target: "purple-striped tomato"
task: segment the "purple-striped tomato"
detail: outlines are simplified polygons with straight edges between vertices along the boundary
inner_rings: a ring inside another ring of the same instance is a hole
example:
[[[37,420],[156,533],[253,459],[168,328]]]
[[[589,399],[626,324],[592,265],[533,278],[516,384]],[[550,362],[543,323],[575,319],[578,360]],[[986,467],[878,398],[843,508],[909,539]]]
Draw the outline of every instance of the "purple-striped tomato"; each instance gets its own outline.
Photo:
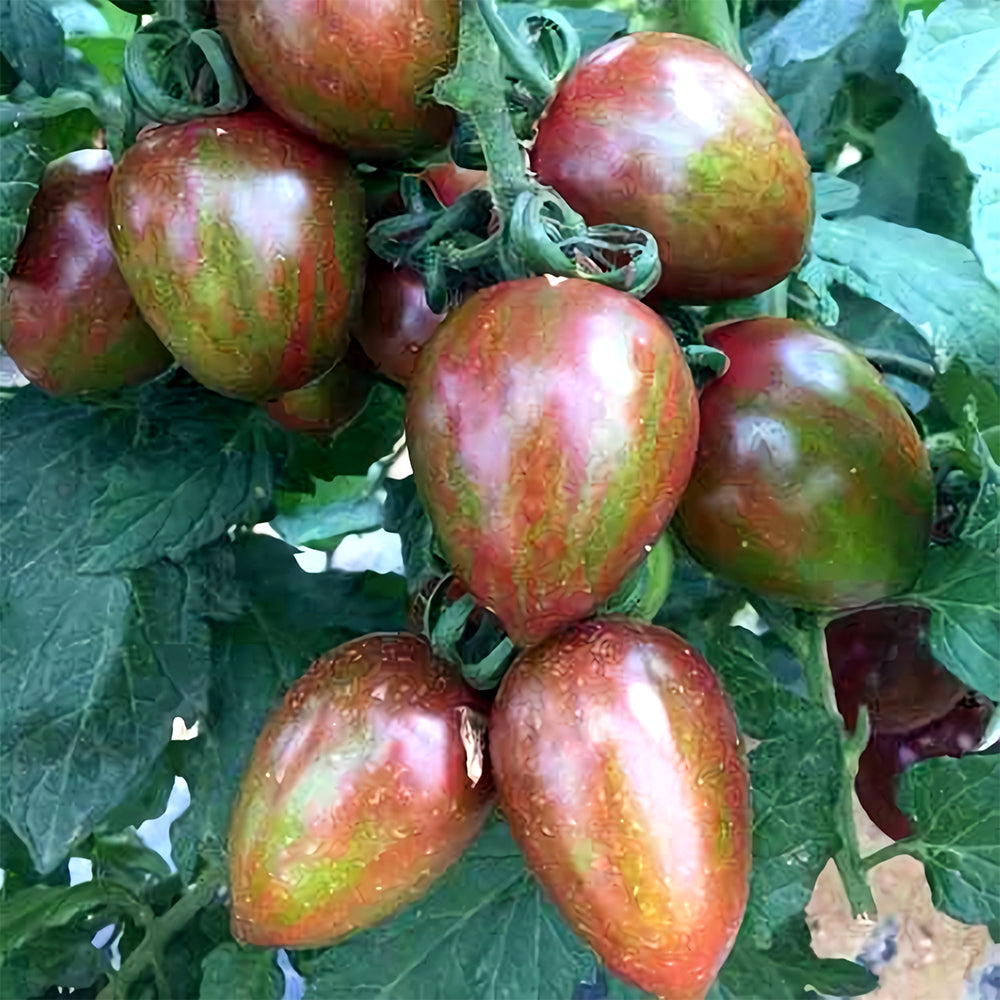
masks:
[[[639,32],[614,40],[586,56],[562,83],[540,122],[530,160],[541,182],[556,189],[590,224],[620,222],[647,229],[656,238],[664,271],[652,297],[693,303],[749,296],[775,285],[801,260],[813,218],[810,170],[791,125],[756,81],[720,50],[698,39],[671,33]]]
[[[701,427],[696,464],[675,520],[679,535],[702,565],[763,595],[812,611],[856,608],[908,589],[924,564],[934,506],[934,489],[927,451],[911,418],[871,364],[844,342],[795,320],[765,317],[723,324],[706,332],[705,342],[728,355],[730,368],[703,389],[700,401]]]
[[[750,792],[747,765],[732,708],[718,678],[699,653],[677,634],[661,627],[615,617],[576,624],[522,653],[504,678],[490,715],[489,736],[491,760],[502,808],[528,864],[574,930],[590,944],[614,973],[665,1000],[698,1000],[705,995],[734,944],[747,905],[751,838]]]
[[[645,305],[624,293],[581,279],[537,277],[498,284],[480,291],[449,313],[421,354],[407,399],[406,434],[416,487],[455,572],[475,598],[495,613],[516,644],[527,644],[594,612],[641,560],[672,514],[688,481],[696,445],[698,423],[696,397],[690,372],[667,324]]]
[[[108,231],[108,183],[113,167],[112,155],[105,150],[91,149],[73,152],[49,164],[31,205],[27,226],[4,290],[0,320],[0,341],[26,378],[55,397],[97,391],[110,391],[145,381],[167,369],[174,360],[141,316],[116,262]]]
[[[458,52],[459,0],[216,0],[217,19],[248,82],[269,107],[299,128],[364,160],[395,160],[446,146],[455,118],[452,110],[433,101],[433,84],[453,66]]]
[[[312,382],[342,357],[348,345],[349,327],[360,307],[365,257],[364,197],[359,181],[344,156],[304,135],[264,109],[149,129],[123,156],[111,178],[111,237],[123,274],[143,314],[182,365],[204,385],[225,395],[254,400],[269,399]]]
[[[240,941],[274,947],[324,947],[359,929],[370,927],[421,896],[478,835],[492,807],[494,792],[484,744],[489,705],[447,664],[434,657],[426,640],[406,633],[382,633],[351,640],[321,657],[290,689],[259,735],[231,819],[229,847],[233,935]]]

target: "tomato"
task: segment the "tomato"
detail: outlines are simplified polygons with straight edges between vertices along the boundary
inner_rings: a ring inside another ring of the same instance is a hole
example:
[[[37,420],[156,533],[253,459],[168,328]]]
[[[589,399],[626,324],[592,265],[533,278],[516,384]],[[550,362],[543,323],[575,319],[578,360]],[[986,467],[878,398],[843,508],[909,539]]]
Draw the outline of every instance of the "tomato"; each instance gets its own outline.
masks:
[[[215,0],[219,25],[252,89],[279,115],[323,141],[337,144],[353,156],[371,160],[394,160],[446,146],[454,121],[452,110],[433,101],[433,84],[452,67],[457,57],[459,0]]]
[[[798,321],[766,317],[724,324],[706,332],[705,343],[724,352],[730,361],[729,371],[703,388],[700,403],[702,428],[694,470],[675,522],[681,539],[708,569],[764,595],[810,610],[853,609],[908,589],[924,563],[934,505],[934,489],[927,452],[911,419],[873,367],[849,346]]]
[[[649,230],[657,240],[664,272],[653,296],[694,303],[750,296],[777,284],[803,257],[813,218],[810,170],[790,123],[757,83],[723,52],[700,40],[671,33],[637,32],[607,43],[584,58],[563,82],[540,122],[530,160],[541,182],[556,189],[589,224],[620,222]]]
[[[433,165],[425,169],[420,176],[427,182],[442,205],[449,207],[463,194],[469,191],[487,186],[489,181],[488,171],[460,167],[450,159],[444,163]]]
[[[417,273],[405,268],[396,268],[372,255],[368,266],[361,324],[354,336],[379,372],[402,385],[407,385],[411,379],[421,350],[440,324],[443,317],[431,310],[427,303],[424,282]]]
[[[590,615],[641,560],[673,512],[688,479],[696,445],[698,421],[695,393],[689,370],[667,324],[642,303],[621,292],[583,280],[541,277],[507,282],[481,290],[449,313],[421,354],[407,399],[406,434],[416,488],[456,574],[478,601],[496,614],[516,645],[534,642],[565,624]]]
[[[3,293],[3,308],[0,312],[0,341],[29,381],[56,396],[117,389],[145,381],[165,370],[174,360],[141,316],[116,263],[108,232],[108,182],[114,162],[106,150],[90,149],[73,152],[49,164],[30,208],[27,227]]]
[[[896,841],[912,834],[911,822],[896,804],[896,788],[899,775],[920,761],[934,757],[948,756],[958,758],[974,749],[982,740],[993,709],[992,703],[982,695],[966,690],[962,698],[946,713],[927,725],[908,733],[882,734],[876,729],[860,758],[855,786],[859,801],[872,821],[888,836]]]
[[[296,131],[264,109],[150,129],[125,154],[111,178],[112,239],[123,274],[144,315],[184,367],[204,385],[222,394],[254,400],[268,399],[305,385],[329,369],[347,350],[349,325],[360,307],[365,250],[363,190],[345,158]]]
[[[285,394],[266,404],[269,415],[289,430],[307,433],[318,438],[329,438],[352,421],[364,406],[373,380],[359,355],[366,360],[360,347],[352,344],[348,349],[347,355],[324,376],[312,384]]]
[[[421,896],[478,835],[493,804],[493,788],[482,746],[488,709],[485,702],[443,663],[435,659],[423,638],[403,633],[369,635],[343,644],[316,661],[288,692],[259,735],[234,808],[229,839],[233,934],[238,940],[259,945],[299,948],[326,946],[357,929],[369,927]]]
[[[867,705],[872,727],[881,734],[901,734],[919,729],[948,713],[966,695],[966,686],[932,658],[927,636],[930,613],[927,609],[914,607],[886,607],[857,612],[831,622],[826,628],[827,650],[839,709],[848,728],[855,728],[859,704]]]
[[[751,824],[748,771],[733,711],[716,675],[696,650],[670,630],[619,617],[575,624],[521,654],[503,680],[489,720],[491,761],[502,808],[527,862],[572,928],[593,947],[613,972],[661,998],[703,998],[733,946],[748,899]]]

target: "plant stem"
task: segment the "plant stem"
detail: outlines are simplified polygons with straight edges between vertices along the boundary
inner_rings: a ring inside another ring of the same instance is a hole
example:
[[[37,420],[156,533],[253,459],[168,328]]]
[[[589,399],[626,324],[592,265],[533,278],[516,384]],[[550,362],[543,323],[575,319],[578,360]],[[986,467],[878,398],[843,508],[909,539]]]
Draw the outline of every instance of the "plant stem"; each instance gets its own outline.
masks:
[[[554,83],[546,74],[526,44],[507,27],[497,12],[494,0],[478,0],[478,10],[504,57],[510,62],[522,84],[527,88],[532,95],[543,103],[548,100],[554,90]]]
[[[823,707],[835,719],[842,734],[840,790],[836,807],[836,824],[843,842],[834,859],[854,916],[875,915],[876,909],[875,902],[865,876],[865,870],[861,857],[854,820],[852,791],[854,782],[850,757],[851,749],[849,740],[843,736],[844,725],[836,704],[836,698],[826,650],[825,630],[817,619],[806,631],[807,640],[801,646],[803,671],[810,700]]]
[[[894,857],[913,853],[911,840],[907,839],[894,842],[861,859],[862,866],[868,870]]]
[[[648,0],[639,0],[638,11],[633,29],[676,32],[692,36],[714,45],[728,55],[741,66],[745,67],[749,64],[739,42],[738,21],[730,11],[728,0]]]
[[[162,972],[160,960],[164,946],[202,909],[210,903],[221,887],[221,880],[207,875],[196,883],[163,915],[147,922],[145,937],[130,955],[125,959],[119,972],[98,995],[98,1000],[114,1000],[126,996],[128,988],[152,964],[157,988],[162,1000],[169,996],[169,987]]]

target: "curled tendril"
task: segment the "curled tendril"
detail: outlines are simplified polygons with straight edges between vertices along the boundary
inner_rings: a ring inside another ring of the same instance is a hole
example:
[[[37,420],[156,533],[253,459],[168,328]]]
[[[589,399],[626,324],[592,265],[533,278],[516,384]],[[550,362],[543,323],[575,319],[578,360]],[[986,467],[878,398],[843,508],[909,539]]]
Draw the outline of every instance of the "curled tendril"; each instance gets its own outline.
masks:
[[[582,50],[579,34],[569,21],[558,10],[544,9],[526,16],[522,24],[528,28],[535,48],[545,61],[547,74],[554,84],[558,84],[572,69],[580,58]]]
[[[533,272],[588,279],[643,298],[660,279],[661,267],[655,238],[644,230],[624,225],[610,224],[588,227],[577,213],[570,209],[557,193],[544,190],[523,191],[515,201],[510,221],[510,242]]]
[[[202,28],[191,31],[177,20],[157,19],[139,29],[128,42],[124,55],[124,79],[135,108],[150,121],[161,123],[177,123],[208,115],[228,114],[240,110],[248,103],[248,90],[225,38],[218,31]]]

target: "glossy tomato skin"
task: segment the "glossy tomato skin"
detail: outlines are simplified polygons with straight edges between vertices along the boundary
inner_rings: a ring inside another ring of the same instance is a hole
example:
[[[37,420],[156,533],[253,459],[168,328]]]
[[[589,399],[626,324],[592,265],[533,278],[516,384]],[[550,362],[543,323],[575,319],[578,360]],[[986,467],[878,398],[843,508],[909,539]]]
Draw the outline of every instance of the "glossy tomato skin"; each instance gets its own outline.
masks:
[[[610,42],[585,57],[561,85],[540,122],[530,161],[541,182],[554,188],[591,224],[619,222],[647,229],[657,240],[664,272],[651,297],[687,302],[703,302],[750,296],[777,284],[802,258],[813,221],[810,170],[790,123],[758,84],[723,52],[700,40],[672,33],[638,32]]]
[[[374,365],[376,371],[404,386],[409,384],[415,370],[420,351],[441,323],[443,316],[431,310],[427,303],[424,283],[417,273],[406,268],[397,268],[373,256],[369,259],[361,322],[354,336]]]
[[[339,146],[351,156],[366,160],[395,160],[445,146],[453,125],[453,110],[433,102],[433,83],[451,68],[457,56],[459,0],[216,0],[217,19],[243,72],[256,94],[279,115],[321,140]]]
[[[406,432],[415,485],[457,575],[479,602],[495,613],[516,645],[535,642],[563,625],[591,614],[638,564],[675,509],[689,476],[697,438],[698,417],[691,375],[667,324],[647,307],[628,295],[582,280],[539,277],[503,283],[481,290],[450,312],[422,352],[407,397]]]
[[[504,678],[491,713],[489,731],[492,765],[502,808],[528,864],[575,931],[593,947],[614,973],[661,998],[703,998],[733,946],[747,904],[751,837],[748,769],[732,709],[716,675],[696,650],[670,630],[615,616],[576,624],[522,653]]]
[[[726,353],[731,363],[726,373],[706,386],[701,395],[701,431],[695,468],[675,521],[681,538],[705,567],[762,594],[801,608],[823,611],[856,608],[908,589],[924,563],[934,505],[934,489],[927,451],[905,409],[866,360],[842,342],[797,321],[764,317],[721,325],[706,332],[705,343]]]
[[[846,726],[851,730],[855,727],[860,704],[867,705],[871,727],[882,735],[904,734],[920,729],[948,713],[966,694],[966,686],[933,658],[928,640],[929,610],[917,607],[892,606],[865,610],[836,619],[826,627],[827,650],[838,706]]]
[[[323,947],[360,928],[369,927],[421,896],[478,834],[493,804],[493,786],[482,749],[488,705],[446,665],[434,659],[425,640],[405,633],[385,633],[352,640],[321,657],[289,690],[282,705],[269,717],[257,741],[232,816],[229,840],[233,934],[238,940],[259,945],[294,948]]]
[[[124,154],[111,179],[111,236],[122,272],[146,318],[183,366],[204,385],[224,395],[262,401],[310,383],[342,357],[348,345],[349,325],[360,309],[365,249],[364,192],[345,157],[298,132],[264,109],[150,129]]]
[[[114,163],[109,151],[91,149],[73,152],[49,164],[30,209],[27,227],[3,293],[0,336],[6,350],[28,380],[56,397],[98,391],[110,391],[143,382],[164,371],[174,360],[144,320],[117,266],[108,231],[108,183]]]

